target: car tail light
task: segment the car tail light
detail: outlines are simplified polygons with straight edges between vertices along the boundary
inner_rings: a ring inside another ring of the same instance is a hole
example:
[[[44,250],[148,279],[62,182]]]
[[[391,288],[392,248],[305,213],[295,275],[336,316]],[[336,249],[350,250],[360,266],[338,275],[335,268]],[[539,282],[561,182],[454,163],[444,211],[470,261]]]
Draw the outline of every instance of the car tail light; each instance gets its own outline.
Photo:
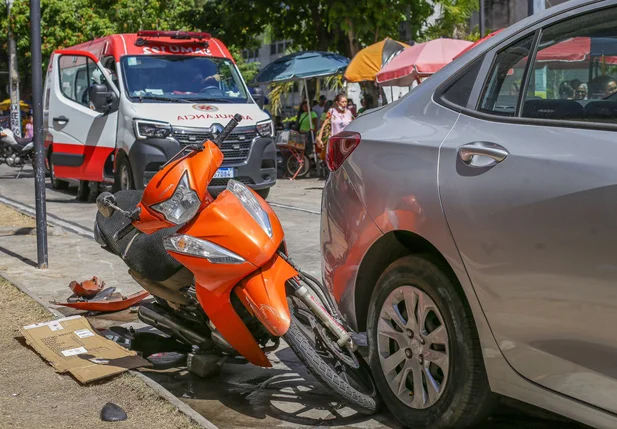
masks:
[[[361,140],[361,134],[355,132],[344,131],[338,134],[337,134],[329,139],[326,157],[326,162],[330,171],[336,171],[359,144]]]

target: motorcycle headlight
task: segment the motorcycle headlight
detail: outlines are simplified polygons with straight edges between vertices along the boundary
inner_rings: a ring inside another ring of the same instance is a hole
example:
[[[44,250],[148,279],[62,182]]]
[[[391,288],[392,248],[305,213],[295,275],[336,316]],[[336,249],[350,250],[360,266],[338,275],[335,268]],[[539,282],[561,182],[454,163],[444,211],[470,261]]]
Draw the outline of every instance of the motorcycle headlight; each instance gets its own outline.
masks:
[[[260,226],[267,235],[272,239],[273,233],[271,223],[268,215],[250,189],[240,182],[233,180],[228,180],[227,190],[236,196],[246,210]]]
[[[167,138],[171,133],[172,129],[169,123],[154,121],[145,120],[139,119],[134,119],[134,128],[137,139],[144,140],[150,138]]]
[[[272,120],[267,120],[259,122],[256,125],[256,130],[258,134],[262,137],[272,137],[274,134],[273,124]]]
[[[195,216],[200,206],[201,202],[196,192],[190,188],[188,178],[188,172],[185,171],[173,194],[169,199],[154,205],[151,208],[164,215],[167,220],[177,225],[183,224],[187,222]]]
[[[224,248],[211,242],[186,235],[174,235],[163,239],[164,246],[166,250],[170,251],[207,259],[209,262],[217,264],[239,264],[245,262],[243,258]]]

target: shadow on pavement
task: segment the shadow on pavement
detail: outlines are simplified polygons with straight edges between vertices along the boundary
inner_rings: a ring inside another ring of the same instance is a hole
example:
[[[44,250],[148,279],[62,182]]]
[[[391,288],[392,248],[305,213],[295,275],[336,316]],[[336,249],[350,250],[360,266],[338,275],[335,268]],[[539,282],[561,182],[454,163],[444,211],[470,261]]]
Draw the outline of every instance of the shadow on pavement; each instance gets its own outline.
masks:
[[[202,379],[183,370],[172,372],[163,372],[143,371],[149,376],[214,423],[222,427],[251,427],[255,428],[279,426],[281,421],[304,426],[335,427],[371,427],[400,428],[393,420],[384,415],[372,416],[365,416],[344,405],[325,387],[308,373],[289,348],[282,348],[275,352],[276,357],[292,369],[268,369],[256,367],[249,364],[225,364],[220,375],[209,379]]]
[[[7,255],[20,260],[29,265],[36,268],[38,267],[37,263],[33,261],[29,258],[18,254],[4,247],[0,246],[0,252],[4,253]]]

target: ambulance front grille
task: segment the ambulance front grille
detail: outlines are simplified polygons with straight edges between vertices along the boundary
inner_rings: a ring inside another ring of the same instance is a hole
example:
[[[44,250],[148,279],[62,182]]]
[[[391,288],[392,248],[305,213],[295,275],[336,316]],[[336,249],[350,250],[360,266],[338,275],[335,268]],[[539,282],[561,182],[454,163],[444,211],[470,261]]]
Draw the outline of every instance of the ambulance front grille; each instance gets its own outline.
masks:
[[[223,143],[221,149],[224,155],[223,166],[228,165],[233,165],[245,162],[248,159],[253,139],[258,136],[255,131],[241,131],[233,132]],[[208,139],[212,138],[211,134],[206,132],[188,132],[184,130],[174,130],[173,137],[181,144],[189,144],[198,143]]]

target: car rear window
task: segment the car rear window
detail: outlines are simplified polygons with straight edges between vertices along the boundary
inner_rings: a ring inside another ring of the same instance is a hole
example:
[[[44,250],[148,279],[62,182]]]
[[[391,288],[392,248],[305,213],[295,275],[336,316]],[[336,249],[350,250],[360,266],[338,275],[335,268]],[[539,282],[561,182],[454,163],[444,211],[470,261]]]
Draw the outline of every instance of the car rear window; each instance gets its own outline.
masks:
[[[533,35],[529,35],[523,39],[513,44],[502,50],[497,54],[491,70],[486,84],[482,92],[479,109],[481,112],[494,114],[502,116],[515,116],[517,104],[523,81],[522,83],[524,73],[532,47]]]
[[[459,107],[463,108],[467,107],[470,95],[480,70],[484,58],[483,56],[473,61],[470,65],[468,65],[460,77],[456,78],[454,82],[443,92],[442,99],[447,101]]]
[[[617,123],[617,25],[617,8],[613,7],[573,17],[548,27],[542,33],[522,111],[522,117],[552,120]]]

